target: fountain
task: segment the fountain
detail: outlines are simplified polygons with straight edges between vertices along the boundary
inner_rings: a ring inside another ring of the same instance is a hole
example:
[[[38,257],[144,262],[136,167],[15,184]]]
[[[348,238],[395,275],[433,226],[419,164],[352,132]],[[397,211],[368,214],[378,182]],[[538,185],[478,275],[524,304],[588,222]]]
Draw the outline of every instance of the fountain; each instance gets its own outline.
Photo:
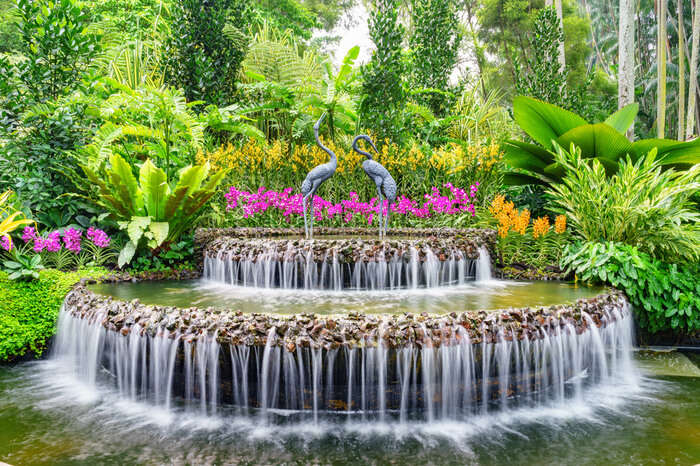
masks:
[[[198,231],[202,278],[193,285],[200,291],[184,293],[185,305],[176,307],[167,302],[168,290],[121,299],[117,291],[152,286],[148,283],[130,283],[118,278],[108,285],[80,283],[67,297],[60,315],[53,357],[69,365],[80,380],[92,386],[114,386],[123,398],[164,408],[207,415],[259,416],[266,421],[329,418],[339,415],[368,422],[458,421],[524,406],[538,406],[581,398],[587,389],[631,376],[632,317],[625,296],[615,290],[595,289],[593,297],[573,301],[557,294],[561,302],[536,308],[523,301],[520,308],[466,310],[461,297],[488,294],[491,286],[489,253],[495,233],[488,230],[390,230],[385,240],[365,238],[356,230],[319,228],[313,240],[300,239],[300,230],[239,229]],[[344,299],[372,303],[378,294],[404,300],[406,294],[423,299],[426,294],[447,295],[456,291],[458,298],[437,310],[413,309],[410,301],[398,310],[376,313],[367,308],[348,308]],[[230,307],[231,300],[246,289],[262,302],[281,294],[273,309],[245,312]],[[198,307],[199,298],[213,283],[220,294],[218,305]],[[313,302],[319,297],[336,299],[326,312],[319,314]],[[294,295],[306,302],[306,311],[286,313]],[[497,282],[499,295],[520,285]]]

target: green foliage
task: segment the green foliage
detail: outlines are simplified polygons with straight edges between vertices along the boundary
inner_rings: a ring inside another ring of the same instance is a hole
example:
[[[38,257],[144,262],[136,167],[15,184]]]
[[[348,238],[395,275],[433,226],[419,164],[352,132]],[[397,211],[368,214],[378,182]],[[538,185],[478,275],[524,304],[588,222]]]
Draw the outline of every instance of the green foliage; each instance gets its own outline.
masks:
[[[98,205],[111,214],[119,223],[120,228],[127,233],[129,240],[121,251],[118,262],[120,267],[130,262],[142,241],[152,250],[161,249],[167,250],[193,222],[201,210],[214,194],[226,171],[220,171],[209,178],[209,164],[191,166],[187,166],[178,171],[177,182],[171,186],[165,172],[148,160],[141,165],[138,181],[134,175],[131,167],[119,154],[112,154],[109,159],[110,165],[99,173],[86,166],[82,167],[88,179],[96,188],[92,193]]]
[[[588,282],[602,282],[623,290],[629,298],[642,328],[652,333],[668,330],[690,333],[700,330],[700,269],[697,264],[682,266],[662,262],[651,257],[633,246],[610,242],[606,243],[587,242],[582,244],[571,245],[566,248],[561,265],[576,273],[578,279]]]
[[[74,180],[64,175],[63,169],[73,163],[70,152],[86,143],[93,129],[94,124],[88,106],[79,100],[62,99],[57,102],[50,102],[36,106],[24,113],[21,123],[22,129],[15,132],[10,140],[0,152],[0,185],[13,187],[26,209],[34,213],[34,219],[50,228],[64,226],[74,222],[76,217],[90,210],[87,204],[78,199],[66,197],[65,194],[74,191]]]
[[[322,88],[318,89],[302,102],[302,105],[310,107],[314,112],[314,117],[326,112],[331,140],[335,140],[335,132],[336,126],[342,128],[346,134],[352,134],[357,117],[354,110],[354,104],[349,94],[352,84],[357,78],[357,74],[353,68],[355,59],[357,59],[360,49],[358,45],[348,51],[337,73],[333,69],[332,64],[326,60],[323,65],[325,75]]]
[[[559,51],[558,46],[564,39],[564,34],[559,22],[555,9],[551,7],[539,11],[534,23],[534,32],[530,47],[531,52],[522,49],[522,59],[525,64],[522,68],[518,59],[514,60],[515,74],[515,92],[519,95],[524,95],[536,98],[590,118],[591,112],[588,97],[592,76],[585,79],[584,85],[572,85],[568,84],[569,67],[562,70],[558,61]]]
[[[160,272],[169,270],[180,269],[190,269],[195,267],[195,259],[193,238],[190,236],[183,236],[181,240],[175,243],[171,244],[167,251],[160,251],[155,256],[152,251],[145,252],[134,258],[130,265],[130,269],[138,272],[145,271],[156,271]]]
[[[623,134],[634,120],[638,108],[637,104],[631,104],[610,115],[604,122],[591,124],[575,113],[530,97],[520,97],[514,98],[513,107],[514,119],[520,126],[538,145],[510,140],[505,142],[506,162],[515,170],[505,177],[508,184],[550,184],[560,182],[565,170],[555,158],[557,145],[568,149],[572,143],[581,150],[581,157],[595,159],[605,167],[609,175],[616,173],[619,162],[629,155],[634,162],[656,147],[659,162],[665,167],[676,167],[687,168],[700,162],[700,139],[688,142],[681,142],[664,139],[648,139],[631,142]]]
[[[17,6],[22,45],[22,52],[26,58],[16,64],[16,76],[21,85],[26,96],[31,102],[41,102],[69,94],[79,82],[78,77],[85,71],[99,50],[99,37],[87,30],[91,20],[88,11],[73,0],[17,0]]]
[[[3,269],[8,275],[8,280],[29,281],[39,278],[39,271],[44,269],[40,254],[30,255],[32,256],[19,254],[16,249],[13,249],[12,254],[12,260],[7,260],[3,262]]]
[[[93,170],[100,170],[113,153],[119,154],[133,164],[151,157],[158,160],[169,175],[174,171],[193,162],[196,152],[201,149],[204,137],[204,127],[185,99],[181,91],[168,87],[160,88],[142,87],[135,90],[118,84],[112,80],[106,81],[118,87],[118,91],[113,93],[100,104],[99,113],[104,123],[94,136],[90,144],[80,149],[79,160]]]
[[[0,272],[0,361],[11,361],[19,358],[30,352],[39,357],[46,348],[48,341],[55,333],[56,319],[65,296],[73,285],[82,278],[88,276],[98,278],[105,271],[94,269],[68,273],[63,273],[56,270],[44,270],[39,273],[39,279],[29,282],[10,281],[5,273]]]
[[[247,2],[240,0],[212,0],[205,2],[198,0],[179,0],[173,5],[171,31],[163,51],[167,82],[184,90],[188,100],[205,102],[219,105],[230,102],[236,91],[236,83],[241,63],[244,57],[247,44],[243,41],[235,41],[223,33],[225,26],[240,30],[247,24],[248,15]]]
[[[609,178],[602,163],[595,159],[583,159],[579,150],[575,149],[570,153],[559,149],[555,159],[567,172],[561,183],[552,186],[548,192],[554,205],[552,210],[566,215],[573,229],[588,242],[619,242],[635,246],[644,252],[668,262],[690,262],[700,260],[700,215],[692,199],[693,195],[700,192],[700,164],[685,172],[663,170],[653,151],[634,162],[628,157],[620,162],[618,172]]]
[[[443,92],[429,92],[415,96],[418,102],[429,107],[435,115],[443,116],[449,108],[450,94],[445,91],[450,91],[449,80],[450,76],[457,62],[462,36],[459,31],[459,23],[457,15],[455,0],[413,0],[411,13],[413,26],[409,40],[409,44],[411,52],[411,80],[414,87]]]
[[[377,47],[373,53],[370,61],[362,70],[363,82],[360,108],[361,122],[362,126],[373,130],[378,137],[380,143],[386,139],[398,141],[403,130],[402,125],[402,114],[406,100],[406,96],[403,87],[403,78],[405,66],[402,54],[402,42],[405,31],[398,18],[399,0],[378,0],[370,15],[369,26],[370,37]]]
[[[280,31],[290,31],[293,35],[306,40],[310,39],[314,28],[318,26],[318,22],[313,12],[300,2],[293,0],[283,0],[267,1],[259,0],[251,4],[250,22],[260,29],[266,25],[268,25]],[[333,2],[323,2],[326,4]]]

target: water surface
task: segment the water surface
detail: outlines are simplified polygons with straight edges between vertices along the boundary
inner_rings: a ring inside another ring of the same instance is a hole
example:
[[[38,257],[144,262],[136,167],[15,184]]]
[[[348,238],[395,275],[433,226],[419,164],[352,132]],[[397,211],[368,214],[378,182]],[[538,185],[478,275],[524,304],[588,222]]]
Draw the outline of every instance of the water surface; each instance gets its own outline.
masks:
[[[692,465],[700,461],[700,378],[659,376],[651,373],[634,385],[600,386],[586,393],[581,400],[479,416],[465,422],[411,422],[404,424],[354,421],[349,423],[340,414],[302,423],[285,422],[286,412],[272,425],[254,414],[246,417],[222,414],[217,417],[203,417],[193,413],[167,411],[136,402],[126,401],[108,389],[94,390],[79,383],[56,362],[50,360],[0,368],[0,460],[14,465],[175,464],[427,464],[673,464]]]
[[[90,289],[97,293],[123,300],[139,299],[143,304],[184,307],[215,307],[250,312],[292,314],[311,312],[318,314],[335,314],[351,312],[380,313],[426,312],[431,313],[442,313],[527,307],[571,303],[580,298],[588,298],[600,294],[604,288],[580,286],[567,283],[542,281],[528,282],[502,281],[473,282],[465,285],[411,289],[383,290],[346,290],[342,291],[260,288],[225,285],[213,281],[195,280],[191,281],[148,281],[133,283],[107,283],[91,285]]]

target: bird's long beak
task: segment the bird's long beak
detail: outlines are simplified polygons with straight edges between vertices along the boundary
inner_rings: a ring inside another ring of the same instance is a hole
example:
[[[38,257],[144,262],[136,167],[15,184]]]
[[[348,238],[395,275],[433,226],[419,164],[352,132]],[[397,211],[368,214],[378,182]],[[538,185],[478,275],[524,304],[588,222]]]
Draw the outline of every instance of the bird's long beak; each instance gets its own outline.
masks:
[[[376,153],[379,154],[379,152],[377,148],[371,139],[368,139],[369,144],[370,144]]]

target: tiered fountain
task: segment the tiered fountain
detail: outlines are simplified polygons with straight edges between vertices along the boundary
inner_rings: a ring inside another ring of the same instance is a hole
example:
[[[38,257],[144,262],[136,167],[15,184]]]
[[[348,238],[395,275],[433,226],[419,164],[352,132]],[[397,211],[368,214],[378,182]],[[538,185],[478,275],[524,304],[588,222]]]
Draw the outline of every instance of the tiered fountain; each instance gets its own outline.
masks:
[[[330,162],[312,169],[303,184],[305,230],[241,229],[198,231],[196,240],[202,259],[200,280],[179,284],[119,283],[75,287],[67,297],[59,321],[55,357],[66,361],[84,383],[116,386],[123,397],[172,409],[196,410],[205,415],[233,412],[234,416],[260,416],[266,420],[342,415],[375,421],[462,420],[519,405],[537,405],[581,397],[588,386],[630,375],[632,328],[629,306],[623,294],[609,290],[583,290],[563,284],[534,285],[492,283],[489,252],[496,234],[489,230],[428,229],[388,229],[388,210],[383,222],[380,208],[379,239],[373,239],[366,230],[318,229],[314,238],[312,197],[322,182],[332,176],[336,166],[335,155],[321,144],[317,131],[323,118],[314,126],[318,144],[330,154]],[[388,171],[355,145],[367,136],[357,136],[352,146],[369,159],[361,165],[376,185],[379,199],[395,200],[397,187]],[[573,301],[584,294],[597,296]]]
[[[537,405],[579,397],[589,386],[629,375],[632,326],[629,307],[622,293],[600,289],[580,289],[561,283],[526,284],[490,281],[489,249],[495,232],[484,230],[395,230],[384,240],[364,238],[353,230],[321,229],[314,240],[301,240],[299,230],[236,229],[199,231],[197,238],[202,257],[202,277],[196,281],[80,284],[67,296],[60,318],[54,354],[71,365],[82,380],[90,385],[115,385],[124,397],[177,410],[199,410],[202,414],[227,413],[238,416],[262,416],[269,420],[344,415],[369,420],[393,421],[449,419],[460,420],[476,415],[523,405]],[[528,300],[551,296],[560,302],[534,308]],[[512,305],[510,309],[491,309],[502,305],[504,299]],[[538,286],[536,294],[526,292],[530,286]],[[389,304],[376,310],[375,303]]]

